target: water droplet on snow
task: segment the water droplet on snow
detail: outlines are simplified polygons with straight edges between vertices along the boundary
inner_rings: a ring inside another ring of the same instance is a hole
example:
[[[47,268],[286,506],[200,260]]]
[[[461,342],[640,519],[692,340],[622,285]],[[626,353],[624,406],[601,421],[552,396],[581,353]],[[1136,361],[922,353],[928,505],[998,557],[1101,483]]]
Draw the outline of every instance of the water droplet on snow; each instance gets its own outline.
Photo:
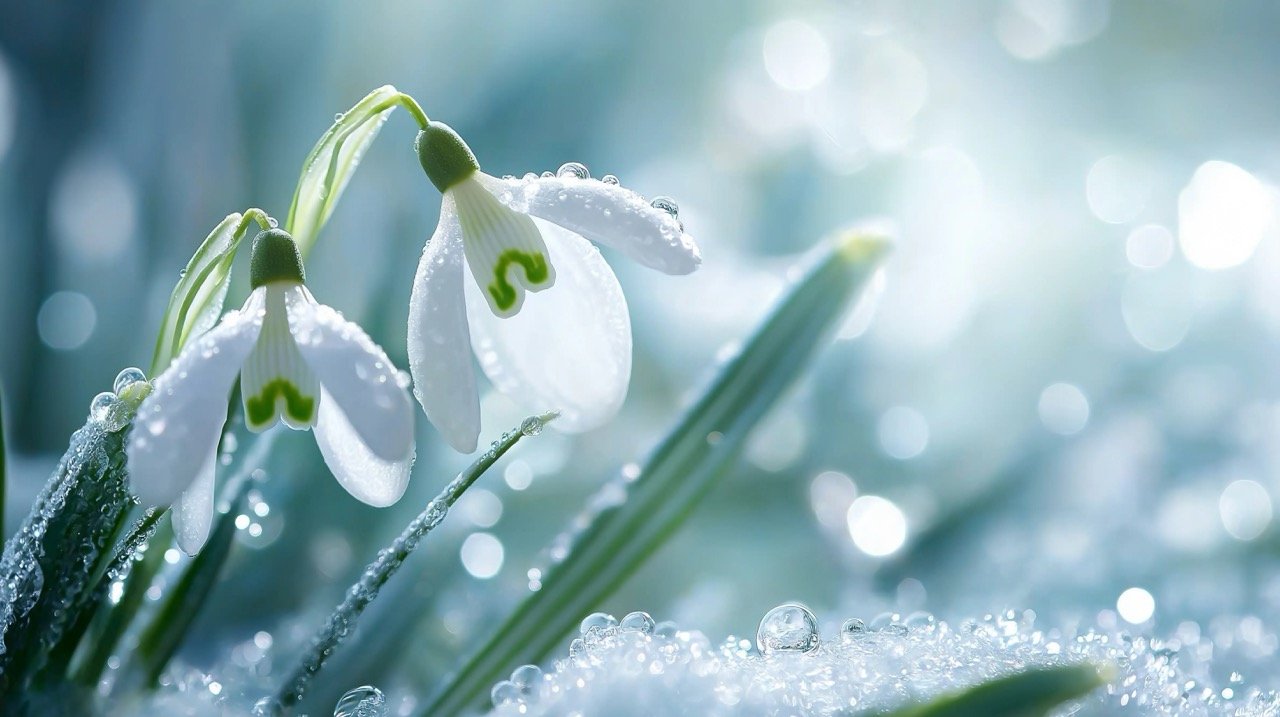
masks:
[[[622,619],[619,625],[623,630],[635,630],[647,634],[653,633],[655,622],[651,616],[647,613],[642,611],[636,611],[628,614]]]
[[[508,680],[504,680],[494,685],[491,692],[491,698],[492,702],[495,707],[500,707],[504,705],[516,703],[519,699],[521,691],[519,686]]]
[[[614,616],[601,612],[597,612],[591,614],[584,618],[580,624],[580,634],[585,636],[594,630],[602,630],[617,626],[618,622]]]
[[[767,655],[777,652],[808,652],[817,648],[819,644],[817,620],[813,613],[805,607],[797,604],[784,604],[770,610],[762,619],[758,628],[756,642],[757,648],[762,654]]]
[[[554,172],[548,171],[544,171],[540,176],[543,178],[551,178],[556,176]]]
[[[141,369],[134,367],[130,367],[124,369],[118,373],[113,383],[113,390],[116,395],[119,395],[128,387],[137,382],[146,380],[145,374]]]
[[[854,639],[863,635],[867,632],[867,628],[864,622],[858,618],[850,618],[843,623],[841,630],[841,636],[845,639]]]
[[[333,713],[333,717],[385,717],[387,709],[385,696],[378,688],[366,685],[354,688],[345,693],[336,704]]]
[[[577,162],[567,162],[560,166],[555,175],[561,178],[568,178],[587,179],[591,177],[588,169],[584,164]]]
[[[608,174],[603,176],[601,180],[604,184],[613,185],[619,185],[620,181],[618,177],[612,174]]]
[[[651,202],[651,206],[657,209],[661,209],[673,217],[678,217],[679,213],[679,208],[677,203],[669,197],[663,196],[655,197]]]

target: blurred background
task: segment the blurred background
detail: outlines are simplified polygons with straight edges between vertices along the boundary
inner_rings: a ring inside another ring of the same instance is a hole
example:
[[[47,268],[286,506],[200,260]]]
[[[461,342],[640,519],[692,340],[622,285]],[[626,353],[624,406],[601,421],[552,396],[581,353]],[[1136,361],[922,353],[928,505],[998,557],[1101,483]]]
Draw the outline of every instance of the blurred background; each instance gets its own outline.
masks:
[[[744,457],[668,546],[601,608],[620,615],[638,608],[718,636],[753,634],[760,615],[785,599],[812,605],[829,631],[844,617],[925,609],[953,621],[1010,608],[1032,608],[1053,625],[1099,624],[1169,635],[1213,635],[1223,665],[1273,689],[1280,576],[1272,497],[1280,487],[1280,210],[1278,5],[1269,1],[1055,0],[603,3],[585,0],[531,3],[145,2],[111,0],[0,5],[0,369],[11,465],[6,525],[15,527],[96,395],[124,366],[146,366],[166,296],[192,251],[222,216],[255,205],[283,219],[303,157],[334,116],[376,86],[392,82],[465,136],[490,174],[541,172],[575,160],[648,196],[671,195],[704,253],[703,269],[689,277],[664,277],[607,253],[628,295],[637,346],[631,396],[616,422],[587,436],[544,435],[523,444],[471,492],[371,611],[372,626],[317,704],[362,681],[402,680],[424,690],[526,592],[558,535],[597,488],[660,437],[730,345],[758,323],[801,252],[849,222],[891,228],[898,250],[815,367],[754,435]],[[366,563],[464,463],[420,420],[419,461],[407,498],[386,511],[355,504],[327,475],[309,436],[290,433],[277,441],[265,484],[245,518],[232,565],[181,657],[192,665],[259,659],[275,633],[311,630]],[[307,265],[315,293],[364,325],[402,367],[411,272],[440,205],[410,149],[415,126],[401,112],[382,131]],[[494,393],[483,398],[486,441],[521,415]],[[247,276],[239,270],[228,305],[243,301]]]

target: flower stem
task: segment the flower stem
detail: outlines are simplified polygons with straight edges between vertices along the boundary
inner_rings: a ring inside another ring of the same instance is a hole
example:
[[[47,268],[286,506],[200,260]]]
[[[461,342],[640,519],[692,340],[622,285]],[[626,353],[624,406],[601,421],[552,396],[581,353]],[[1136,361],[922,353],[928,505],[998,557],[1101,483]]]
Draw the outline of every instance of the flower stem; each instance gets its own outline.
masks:
[[[282,714],[300,702],[309,684],[344,638],[350,633],[356,621],[367,607],[378,595],[381,588],[398,570],[423,537],[443,521],[452,505],[478,478],[524,436],[536,435],[557,414],[549,413],[525,419],[521,426],[505,433],[482,455],[443,489],[401,533],[390,546],[380,551],[376,559],[367,566],[360,579],[350,587],[345,597],[315,637],[311,647],[279,692],[275,702],[261,705],[261,714]]]

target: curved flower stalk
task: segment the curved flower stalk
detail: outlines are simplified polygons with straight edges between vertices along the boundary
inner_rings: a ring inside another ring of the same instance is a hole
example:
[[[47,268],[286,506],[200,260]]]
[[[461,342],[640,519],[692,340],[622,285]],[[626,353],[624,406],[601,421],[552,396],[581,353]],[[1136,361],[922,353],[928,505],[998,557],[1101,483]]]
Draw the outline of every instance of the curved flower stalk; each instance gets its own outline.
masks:
[[[414,280],[409,313],[408,348],[415,395],[433,424],[457,451],[472,452],[476,448],[480,426],[478,391],[471,357],[472,349],[492,384],[531,412],[558,410],[560,430],[579,433],[600,425],[614,416],[625,398],[631,371],[631,329],[625,299],[614,273],[591,242],[613,248],[646,266],[670,274],[688,274],[700,266],[700,252],[677,218],[660,206],[655,207],[631,190],[570,171],[551,176],[499,179],[484,173],[467,145],[451,128],[434,120],[418,135],[416,147],[424,170],[443,196],[439,223],[422,256]]]
[[[413,412],[406,381],[364,331],[329,307],[317,303],[305,286],[303,264],[291,235],[274,228],[255,237],[251,267],[252,292],[241,310],[228,313],[217,326],[189,345],[155,381],[153,393],[141,404],[127,448],[129,471],[136,494],[145,505],[173,505],[172,517],[178,545],[189,554],[197,553],[208,537],[214,510],[214,472],[218,443],[227,412],[227,396],[239,375],[247,426],[260,433],[280,421],[295,429],[313,429],[324,460],[342,486],[356,498],[375,507],[395,504],[406,488],[413,459]]]

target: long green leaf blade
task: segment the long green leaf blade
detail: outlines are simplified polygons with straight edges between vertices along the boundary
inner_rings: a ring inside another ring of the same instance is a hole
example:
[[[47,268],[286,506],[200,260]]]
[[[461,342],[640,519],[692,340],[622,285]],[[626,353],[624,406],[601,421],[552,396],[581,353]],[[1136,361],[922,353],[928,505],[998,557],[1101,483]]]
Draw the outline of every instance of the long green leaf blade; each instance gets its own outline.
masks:
[[[349,633],[365,609],[378,595],[381,588],[398,570],[420,541],[446,517],[449,510],[470,486],[523,437],[537,435],[556,415],[548,414],[528,418],[518,427],[505,433],[468,467],[456,476],[401,533],[389,547],[381,551],[376,559],[367,566],[360,579],[347,592],[346,596],[318,633],[297,667],[280,689],[274,706],[279,713],[300,702],[310,682]]]
[[[245,497],[253,482],[245,481],[231,501],[229,510],[220,516],[208,541],[184,572],[176,585],[168,592],[159,610],[140,638],[134,662],[130,667],[133,678],[141,677],[143,685],[153,687],[170,659],[176,652],[191,623],[199,614],[212,589],[231,550],[236,532],[235,521]]]
[[[970,717],[978,715],[985,717],[1040,717],[1067,701],[1083,697],[1104,683],[1097,670],[1091,663],[1037,668],[987,682],[968,689],[939,698],[925,704],[900,709],[890,713],[889,717]]]
[[[335,207],[364,154],[397,105],[396,101],[400,93],[390,84],[374,90],[349,110],[339,115],[313,148],[304,162],[286,222],[286,229],[295,239],[303,256],[307,254]]]
[[[608,502],[576,540],[567,557],[544,575],[542,589],[529,595],[433,699],[423,714],[452,715],[477,705],[490,687],[516,665],[536,661],[548,653],[574,626],[637,569],[649,555],[673,533],[737,455],[749,432],[796,378],[839,321],[847,304],[874,272],[888,245],[884,240],[860,235],[846,235],[829,245],[743,348],[649,457],[638,478],[617,481],[605,489],[628,497]]]

